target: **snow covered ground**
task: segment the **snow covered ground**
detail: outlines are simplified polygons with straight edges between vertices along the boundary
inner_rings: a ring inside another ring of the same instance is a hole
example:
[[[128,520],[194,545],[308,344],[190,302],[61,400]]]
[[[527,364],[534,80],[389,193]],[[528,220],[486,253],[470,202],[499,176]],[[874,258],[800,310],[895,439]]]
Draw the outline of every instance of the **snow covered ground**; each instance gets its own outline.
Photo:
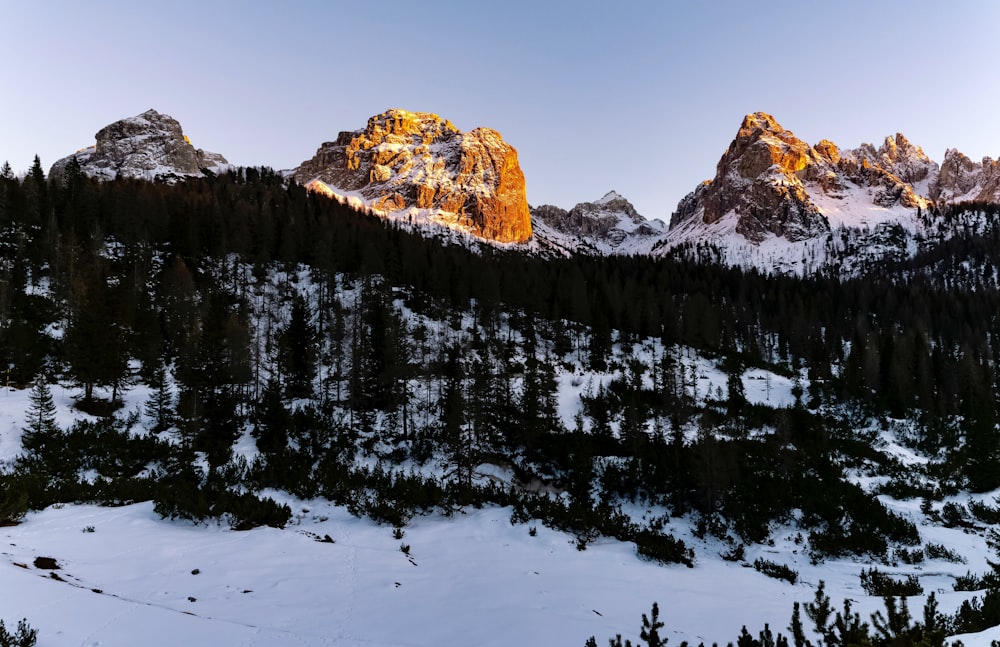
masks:
[[[39,632],[39,645],[57,647],[156,645],[337,645],[375,647],[450,645],[581,645],[593,634],[601,644],[613,634],[637,638],[641,615],[658,601],[671,644],[734,641],[743,625],[755,633],[767,623],[776,631],[786,631],[794,602],[809,602],[822,579],[836,606],[849,597],[865,617],[883,605],[860,588],[859,571],[873,565],[848,559],[812,564],[795,529],[775,529],[773,545],[749,546],[741,562],[725,561],[720,555],[731,548],[717,540],[695,538],[689,518],[672,518],[666,529],[696,550],[695,568],[658,564],[639,557],[632,544],[602,538],[577,551],[575,537],[534,523],[511,525],[511,509],[493,507],[455,515],[416,517],[398,539],[391,528],[358,518],[325,501],[300,501],[278,492],[266,492],[293,509],[293,521],[286,529],[259,528],[241,533],[216,524],[201,525],[160,519],[149,502],[116,508],[82,505],[55,506],[29,515],[20,525],[0,528],[0,616],[10,627],[24,616]],[[916,565],[875,565],[892,576],[917,575],[926,593],[937,592],[942,611],[951,612],[973,594],[952,592],[955,576],[988,571],[988,552],[981,534],[927,524],[916,501],[882,501],[918,523],[922,540],[942,544],[966,557],[965,564],[932,559]],[[20,431],[28,405],[28,391],[0,390],[0,460],[9,461],[20,451]],[[792,403],[792,380],[755,368],[742,376],[749,401],[781,407]],[[710,360],[690,352],[678,354],[698,383],[699,400],[725,390],[727,376]],[[606,380],[612,376],[562,374],[560,411],[566,420],[575,412],[568,400],[579,395],[589,379]],[[788,566],[800,574],[796,585],[767,577],[750,567],[757,557]],[[71,409],[72,390],[53,386],[60,426],[82,416]],[[963,639],[967,646],[986,645],[1000,637],[1000,628]],[[135,410],[149,393],[142,387],[127,393],[126,411]],[[626,511],[635,518],[661,515],[664,511],[633,506]],[[39,556],[56,559],[58,571],[35,566]],[[885,433],[879,442],[897,453],[904,449]],[[911,598],[910,609],[919,615],[924,597]]]
[[[114,509],[78,504],[31,514],[22,525],[0,529],[0,612],[9,624],[24,616],[39,630],[41,646],[177,645],[181,644],[406,646],[431,645],[582,645],[588,636],[637,635],[641,613],[658,600],[671,641],[733,641],[744,623],[751,629],[787,627],[793,601],[809,601],[819,580],[825,580],[832,598],[851,597],[864,614],[882,606],[860,589],[857,562],[830,562],[813,567],[790,538],[747,552],[748,562],[760,556],[798,569],[803,581],[794,586],[766,577],[744,564],[722,561],[709,544],[699,543],[697,567],[663,566],[639,559],[631,545],[605,539],[579,552],[572,537],[538,526],[534,537],[524,525],[510,525],[508,509],[485,509],[452,518],[417,518],[398,541],[391,531],[324,503],[298,501],[294,524],[283,530],[260,528],[246,532],[160,520],[148,502]],[[943,610],[951,610],[970,594],[950,592],[951,575],[986,567],[978,558],[967,565],[927,564],[922,572],[909,567],[887,569],[892,573],[918,573],[926,591],[938,591]],[[976,550],[973,540],[958,531],[941,531],[952,548]],[[44,570],[33,565],[37,557],[54,557],[60,570]],[[989,644],[989,635],[966,638],[966,645]],[[911,610],[918,611],[922,599],[910,599]]]

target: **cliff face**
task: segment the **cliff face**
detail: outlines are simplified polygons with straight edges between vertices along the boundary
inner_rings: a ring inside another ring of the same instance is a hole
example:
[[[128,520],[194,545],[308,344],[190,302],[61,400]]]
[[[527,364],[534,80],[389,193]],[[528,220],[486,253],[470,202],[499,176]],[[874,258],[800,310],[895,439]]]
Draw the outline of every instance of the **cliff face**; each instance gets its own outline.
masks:
[[[737,232],[752,241],[761,241],[770,233],[793,240],[808,238],[828,231],[828,224],[806,193],[800,176],[823,176],[831,165],[827,158],[783,128],[769,114],[755,113],[744,118],[735,138],[718,163],[714,179],[701,185],[681,202],[671,220],[672,226],[699,213],[706,224],[716,223],[731,211],[738,215]],[[826,154],[836,154],[835,147]]]
[[[127,178],[154,179],[172,176],[201,176],[204,169],[216,171],[226,168],[229,163],[221,155],[196,149],[183,133],[180,123],[175,119],[151,109],[139,115],[112,123],[96,133],[96,144],[55,162],[49,174],[60,175],[73,158],[78,162],[83,173],[101,179]]]
[[[827,139],[811,146],[777,123],[773,117],[762,112],[746,116],[736,136],[717,166],[715,178],[701,185],[681,201],[671,220],[671,228],[697,220],[707,225],[714,224],[730,213],[736,215],[735,231],[751,242],[758,243],[773,235],[795,242],[819,237],[829,232],[832,224],[846,224],[878,217],[878,210],[916,209],[930,205],[930,188],[938,179],[939,167],[900,133],[886,138],[879,148],[864,143],[856,150],[841,150]]]
[[[315,156],[292,171],[295,181],[333,195],[355,194],[369,207],[386,213],[403,212],[411,209],[428,210],[477,236],[500,242],[522,242],[530,239],[532,232],[524,179],[515,150],[495,130],[480,127],[465,134],[436,114],[393,109],[369,119],[366,129],[340,133],[335,141],[322,144]]]
[[[931,197],[937,201],[950,202],[974,201],[985,202],[1000,202],[1000,162],[989,157],[984,157],[980,163],[975,162],[957,150],[947,150],[938,175],[931,185]]]

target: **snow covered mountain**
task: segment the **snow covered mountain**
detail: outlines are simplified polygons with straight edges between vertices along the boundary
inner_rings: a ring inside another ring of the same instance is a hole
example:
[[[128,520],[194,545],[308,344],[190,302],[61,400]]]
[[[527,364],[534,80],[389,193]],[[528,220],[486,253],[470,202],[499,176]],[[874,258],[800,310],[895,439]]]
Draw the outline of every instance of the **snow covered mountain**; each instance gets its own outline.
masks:
[[[990,202],[1000,202],[1000,162],[989,157],[984,157],[981,163],[976,163],[960,152],[954,149],[947,149],[935,182],[931,187],[931,196],[936,200],[953,203],[965,201]]]
[[[363,130],[341,132],[335,141],[324,143],[313,157],[291,172],[295,180],[315,191],[329,195],[380,215],[391,215],[410,223],[430,222],[468,232],[485,239],[503,243],[528,241],[532,232],[524,179],[515,151],[496,130],[481,127],[465,134],[437,114],[392,109],[370,118]]]
[[[703,183],[681,201],[671,218],[669,233],[655,246],[654,253],[663,255],[677,249],[689,256],[771,272],[803,274],[837,265],[849,273],[871,261],[886,257],[907,257],[919,250],[921,240],[946,238],[955,233],[926,215],[942,207],[967,201],[1000,202],[1000,173],[990,157],[977,164],[955,150],[949,150],[940,166],[901,134],[887,137],[879,149],[867,143],[854,150],[842,150],[826,139],[811,147],[762,111],[746,116],[732,143],[719,162],[714,178]],[[861,258],[844,257],[845,247],[854,247]]]
[[[114,122],[95,133],[96,143],[57,161],[51,168],[50,175],[61,176],[74,158],[86,175],[108,181],[117,177],[154,180],[180,176],[202,176],[205,169],[215,172],[228,169],[228,162],[222,155],[195,148],[183,133],[180,123],[174,118],[151,109],[139,115]]]
[[[597,201],[579,203],[568,211],[552,205],[542,205],[532,209],[533,226],[536,237],[545,239],[565,249],[586,253],[613,254],[648,254],[655,243],[659,242],[667,232],[666,224],[659,220],[649,220],[639,214],[630,202],[614,191],[610,191]]]
[[[370,118],[364,129],[341,132],[336,140],[322,144],[313,157],[287,173],[299,183],[363,211],[433,233],[450,232],[455,242],[515,245],[529,254],[622,254],[679,255],[699,261],[758,269],[765,272],[801,274],[833,271],[842,275],[858,274],[885,260],[902,260],[951,237],[968,225],[968,218],[942,218],[943,208],[967,202],[1000,203],[1000,163],[988,157],[978,163],[950,148],[939,165],[902,134],[887,137],[879,147],[867,143],[844,151],[826,139],[810,146],[763,111],[747,115],[712,177],[681,200],[668,225],[642,217],[624,197],[613,191],[593,202],[582,202],[568,210],[550,205],[528,208],[524,179],[515,150],[493,129],[479,128],[465,134],[436,114],[392,109]],[[229,168],[224,156],[194,148],[174,118],[152,110],[111,124],[96,133],[96,143],[56,162],[49,173],[59,177],[75,159],[84,174],[106,180],[118,177],[169,180]],[[992,220],[977,219],[978,229],[993,227]]]

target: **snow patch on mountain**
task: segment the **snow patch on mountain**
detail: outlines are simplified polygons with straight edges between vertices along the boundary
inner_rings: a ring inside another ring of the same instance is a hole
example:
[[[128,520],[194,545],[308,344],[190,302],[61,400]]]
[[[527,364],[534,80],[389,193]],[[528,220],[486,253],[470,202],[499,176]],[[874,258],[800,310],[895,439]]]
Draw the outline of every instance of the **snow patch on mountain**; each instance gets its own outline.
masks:
[[[307,190],[337,201],[355,210],[381,219],[405,230],[417,233],[427,238],[436,238],[448,244],[462,245],[474,250],[484,244],[503,249],[525,249],[535,253],[554,253],[558,255],[564,255],[570,252],[544,242],[540,243],[533,239],[523,243],[515,243],[484,239],[470,230],[466,220],[452,212],[441,208],[424,208],[416,206],[407,206],[401,209],[381,208],[379,200],[370,197],[361,191],[349,191],[331,186],[320,180],[314,180],[306,185]]]

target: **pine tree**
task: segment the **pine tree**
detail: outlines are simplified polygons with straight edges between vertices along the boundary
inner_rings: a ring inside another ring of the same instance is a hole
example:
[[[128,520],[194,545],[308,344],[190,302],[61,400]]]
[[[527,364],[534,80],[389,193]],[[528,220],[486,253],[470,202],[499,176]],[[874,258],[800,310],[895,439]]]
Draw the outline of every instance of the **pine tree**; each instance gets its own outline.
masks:
[[[281,367],[285,377],[285,396],[292,398],[309,398],[313,393],[313,381],[316,371],[316,334],[310,320],[310,309],[304,298],[296,293],[292,301],[290,322],[281,334],[279,357]]]
[[[738,361],[731,360],[727,374],[728,399],[727,406],[727,412],[730,417],[734,419],[742,414],[747,404],[744,385],[742,379],[742,367]]]
[[[37,643],[37,635],[38,631],[30,626],[25,618],[18,622],[16,633],[11,633],[0,619],[0,647],[34,647]]]
[[[173,425],[175,420],[174,401],[174,395],[167,378],[167,371],[163,362],[159,362],[154,369],[149,385],[153,389],[144,406],[144,413],[149,417],[153,424],[151,430],[155,433],[159,433],[168,429]]]
[[[120,315],[121,305],[119,299],[121,295],[109,288],[107,270],[102,260],[90,257],[87,261],[89,267],[79,272],[78,280],[74,281],[71,298],[72,309],[63,347],[70,374],[83,389],[83,403],[90,404],[94,399],[95,387],[113,387],[112,402],[116,399],[118,391],[126,382],[128,369],[128,326]]]
[[[449,450],[450,457],[455,466],[456,481],[461,485],[471,486],[474,462],[472,444],[466,420],[466,400],[464,396],[464,374],[460,361],[461,349],[455,345],[446,349],[447,357],[444,370],[444,387],[439,405],[442,437]]]
[[[252,380],[249,358],[249,339],[245,322],[238,312],[232,312],[233,305],[220,291],[208,294],[205,315],[193,345],[179,356],[177,374],[181,387],[177,411],[196,450],[207,452],[210,465],[214,468],[228,461],[232,444],[240,433],[242,421],[240,392],[242,387]]]
[[[274,380],[269,380],[256,411],[253,434],[257,441],[258,449],[265,454],[277,454],[286,450],[288,443],[288,432],[292,425],[292,416],[283,404],[279,387]]]
[[[32,451],[42,448],[50,437],[59,431],[56,421],[56,409],[50,388],[43,375],[39,374],[34,380],[29,397],[30,404],[26,417],[27,426],[23,428],[22,443],[24,448]]]
[[[659,612],[658,605],[655,601],[652,606],[651,614],[648,619],[645,613],[642,616],[642,629],[639,637],[650,647],[666,647],[667,639],[659,637],[659,629],[661,629],[666,625],[661,621],[659,621]]]

